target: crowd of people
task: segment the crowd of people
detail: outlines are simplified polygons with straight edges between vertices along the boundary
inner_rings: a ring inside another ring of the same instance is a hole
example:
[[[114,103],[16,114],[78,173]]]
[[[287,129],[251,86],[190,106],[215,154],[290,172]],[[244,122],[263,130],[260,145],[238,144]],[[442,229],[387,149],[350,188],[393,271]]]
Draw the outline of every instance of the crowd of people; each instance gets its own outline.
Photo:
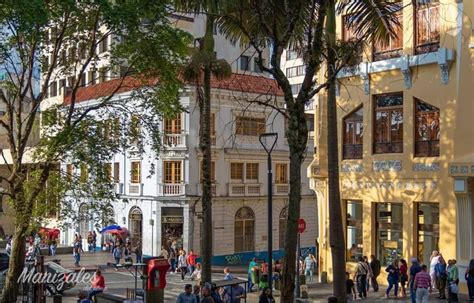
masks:
[[[446,262],[443,256],[437,251],[433,251],[428,264],[420,264],[417,258],[412,258],[410,269],[405,259],[394,259],[386,268],[388,286],[385,293],[386,298],[390,298],[393,290],[393,297],[407,297],[407,287],[410,292],[410,297],[412,302],[427,302],[430,294],[435,290],[438,294],[437,298],[441,300],[448,300],[448,302],[458,302],[459,282],[459,272],[456,259],[450,259]],[[346,272],[346,281],[347,297],[349,301],[366,298],[371,285],[375,293],[379,291],[377,279],[381,272],[381,263],[373,254],[369,263],[367,256],[358,257],[358,261],[351,279],[350,273]],[[471,261],[465,275],[469,291],[469,298],[474,301],[474,260]]]

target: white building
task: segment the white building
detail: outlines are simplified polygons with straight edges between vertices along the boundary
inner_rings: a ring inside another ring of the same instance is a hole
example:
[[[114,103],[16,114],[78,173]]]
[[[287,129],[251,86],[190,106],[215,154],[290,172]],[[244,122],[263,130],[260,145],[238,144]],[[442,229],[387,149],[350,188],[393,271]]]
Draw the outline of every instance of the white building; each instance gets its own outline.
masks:
[[[240,74],[234,74],[230,79],[213,82],[212,99],[213,164],[212,169],[213,185],[214,263],[219,264],[237,264],[245,262],[250,258],[266,251],[267,237],[267,172],[266,154],[259,142],[258,135],[264,132],[277,132],[279,136],[276,148],[272,155],[274,176],[273,187],[273,247],[277,250],[282,248],[286,220],[289,180],[289,153],[284,133],[285,123],[281,115],[275,116],[275,112],[256,105],[250,105],[247,101],[256,98],[277,97],[283,108],[283,101],[274,81],[267,78]],[[198,146],[199,116],[193,87],[187,87],[179,99],[186,111],[173,120],[165,120],[162,124],[164,150],[155,158],[131,156],[129,152],[114,155],[112,165],[118,198],[114,203],[114,222],[129,229],[132,242],[142,241],[144,255],[155,255],[172,239],[177,240],[187,251],[192,249],[199,254],[202,216],[200,204],[201,185],[200,180],[200,166],[201,158]],[[312,145],[309,141],[307,160],[302,168],[302,202],[301,213],[307,224],[307,230],[301,238],[303,248],[314,249],[317,231],[317,210],[314,194],[309,188],[306,170],[312,159]],[[76,222],[73,228],[61,234],[62,244],[70,244],[76,231],[83,234],[93,229],[92,222]],[[80,95],[94,96],[94,92],[100,92],[102,84],[83,88],[89,92]],[[130,97],[130,92],[124,92],[116,96],[126,102]],[[78,212],[87,210],[87,204],[78,205]],[[94,100],[77,100],[92,105]],[[151,149],[147,145],[146,154]]]

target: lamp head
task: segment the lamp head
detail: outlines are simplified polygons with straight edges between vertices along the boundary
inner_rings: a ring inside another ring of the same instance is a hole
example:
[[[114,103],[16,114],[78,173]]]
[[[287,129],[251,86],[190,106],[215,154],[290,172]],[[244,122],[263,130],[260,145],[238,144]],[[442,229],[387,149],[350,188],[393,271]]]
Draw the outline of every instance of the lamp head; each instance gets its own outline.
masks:
[[[277,142],[278,137],[278,133],[264,133],[259,136],[259,140],[261,144],[267,153],[268,154],[270,154],[273,150]]]

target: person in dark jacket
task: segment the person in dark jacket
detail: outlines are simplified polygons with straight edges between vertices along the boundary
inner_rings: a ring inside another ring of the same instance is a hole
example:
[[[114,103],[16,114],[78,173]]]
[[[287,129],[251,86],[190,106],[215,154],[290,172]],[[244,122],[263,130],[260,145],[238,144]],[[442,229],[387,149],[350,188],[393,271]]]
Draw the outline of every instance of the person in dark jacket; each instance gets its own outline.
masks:
[[[396,298],[398,294],[399,276],[400,271],[399,270],[399,263],[398,259],[396,259],[386,268],[386,272],[388,273],[388,281],[389,285],[386,291],[386,296],[387,298],[391,297],[389,295],[392,288],[394,288],[394,294]]]
[[[373,288],[374,292],[378,292],[379,288],[378,281],[377,283],[377,278],[380,274],[381,270],[381,264],[379,260],[377,259],[375,255],[371,255],[370,257],[371,259],[370,264],[371,272],[372,270],[371,284]]]
[[[438,299],[442,299],[445,300],[446,298],[446,294],[447,274],[447,265],[443,257],[441,255],[438,262],[435,266],[436,286],[437,290],[438,288],[439,294]]]
[[[474,259],[471,259],[468,267],[465,274],[465,278],[467,282],[469,297],[470,301],[474,301]]]
[[[410,274],[408,283],[410,288],[410,292],[411,300],[412,303],[416,303],[416,291],[414,288],[414,281],[416,274],[420,272],[421,271],[421,267],[417,259],[413,257],[411,260],[412,264],[410,268]]]
[[[272,292],[270,288],[266,287],[262,290],[262,292],[259,298],[259,303],[274,303],[275,301],[272,295]]]

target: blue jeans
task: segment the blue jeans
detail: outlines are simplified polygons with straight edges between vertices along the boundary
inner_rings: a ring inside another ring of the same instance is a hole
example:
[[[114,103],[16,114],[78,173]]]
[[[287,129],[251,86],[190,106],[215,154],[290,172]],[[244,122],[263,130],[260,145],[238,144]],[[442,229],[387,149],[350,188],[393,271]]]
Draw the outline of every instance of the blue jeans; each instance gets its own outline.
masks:
[[[308,277],[309,275],[309,280],[307,281],[312,282],[313,280],[313,270],[310,268],[306,268],[305,271],[305,276]]]
[[[252,279],[252,274],[250,273],[248,273],[248,292],[250,292],[253,286]]]
[[[136,263],[142,263],[142,255],[136,255]]]
[[[171,267],[171,272],[175,272],[176,268],[176,260],[173,258],[170,259]]]
[[[366,298],[367,296],[367,285],[366,287],[367,279],[367,275],[357,275],[356,284],[357,282],[357,287],[359,298]]]
[[[416,303],[416,293],[414,289],[413,288],[413,283],[414,282],[410,283],[410,293],[411,301],[412,303]]]
[[[92,300],[92,296],[93,298],[96,294],[104,292],[103,291],[103,289],[97,289],[91,288],[89,291],[88,295],[88,299],[91,300]]]
[[[398,293],[398,289],[399,279],[394,277],[389,277],[388,280],[389,285],[386,291],[386,293],[388,296],[390,292],[393,287],[394,287],[394,294],[396,297]]]
[[[79,265],[80,259],[80,254],[75,254],[74,256],[76,266],[77,265]]]

